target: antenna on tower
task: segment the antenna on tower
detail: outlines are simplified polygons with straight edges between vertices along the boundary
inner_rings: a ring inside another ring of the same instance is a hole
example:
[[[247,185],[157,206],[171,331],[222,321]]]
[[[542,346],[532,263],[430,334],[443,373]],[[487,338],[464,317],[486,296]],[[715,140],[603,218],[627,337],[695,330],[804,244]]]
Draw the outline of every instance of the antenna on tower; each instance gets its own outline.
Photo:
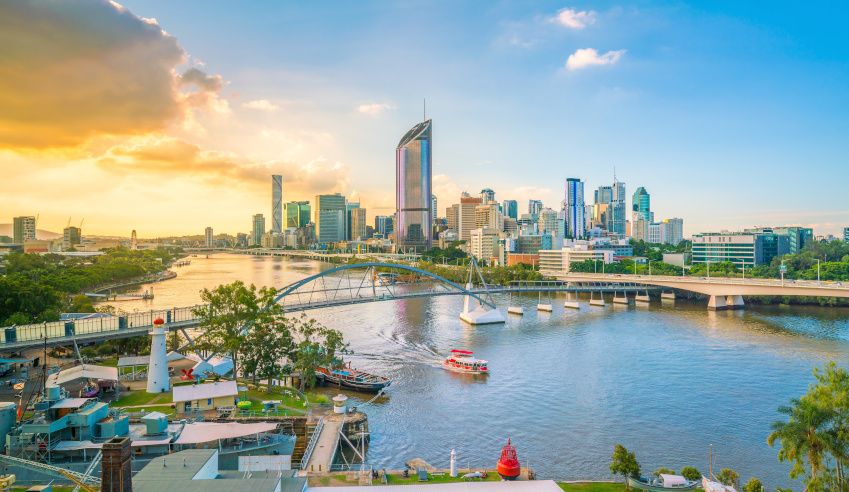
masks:
[[[613,168],[614,182],[616,182],[616,168],[614,164]]]
[[[426,98],[423,98],[423,121],[427,121],[426,114]]]

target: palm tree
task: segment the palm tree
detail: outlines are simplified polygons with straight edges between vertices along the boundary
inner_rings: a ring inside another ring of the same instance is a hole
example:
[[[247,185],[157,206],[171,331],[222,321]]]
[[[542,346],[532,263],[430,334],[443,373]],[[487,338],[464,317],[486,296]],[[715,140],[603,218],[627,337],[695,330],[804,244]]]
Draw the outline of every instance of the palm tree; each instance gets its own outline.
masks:
[[[776,441],[780,441],[781,448],[778,455],[779,460],[791,462],[793,466],[790,472],[790,478],[797,478],[807,471],[805,467],[806,462],[810,469],[807,483],[811,484],[816,482],[823,467],[824,458],[830,446],[830,437],[828,427],[831,421],[832,413],[805,399],[793,399],[790,406],[779,407],[779,412],[788,416],[787,422],[779,421],[772,424],[772,431],[768,437],[767,442],[772,447]]]

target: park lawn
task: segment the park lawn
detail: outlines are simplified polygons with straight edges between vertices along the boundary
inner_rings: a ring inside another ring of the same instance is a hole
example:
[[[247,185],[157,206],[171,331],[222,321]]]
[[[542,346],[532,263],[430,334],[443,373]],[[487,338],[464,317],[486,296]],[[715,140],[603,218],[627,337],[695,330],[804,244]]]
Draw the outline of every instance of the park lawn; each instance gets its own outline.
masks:
[[[447,473],[434,475],[429,473],[427,482],[420,482],[416,473],[410,473],[409,477],[404,478],[402,474],[390,474],[388,478],[388,485],[408,485],[442,483],[471,482],[492,481],[500,481],[501,479],[497,473],[489,471],[486,479],[473,479],[465,480],[462,478],[463,472],[459,473],[457,478],[452,477]],[[375,480],[374,485],[381,485],[379,480]]]
[[[558,484],[563,491],[574,492],[618,492],[625,491],[627,486],[622,482],[574,482],[576,483],[559,482]]]
[[[117,407],[124,407],[146,405],[163,405],[172,403],[172,392],[154,393],[148,393],[143,390],[138,390],[122,394],[119,399],[118,399],[111,404]]]
[[[305,406],[304,402],[301,398],[294,395],[288,391],[284,392],[275,387],[270,393],[262,389],[249,389],[246,396],[252,404],[251,411],[256,412],[262,412],[263,408],[262,401],[271,400],[280,400],[282,407],[288,415],[302,415],[306,413],[307,406]],[[245,393],[240,393],[240,397],[244,397]]]

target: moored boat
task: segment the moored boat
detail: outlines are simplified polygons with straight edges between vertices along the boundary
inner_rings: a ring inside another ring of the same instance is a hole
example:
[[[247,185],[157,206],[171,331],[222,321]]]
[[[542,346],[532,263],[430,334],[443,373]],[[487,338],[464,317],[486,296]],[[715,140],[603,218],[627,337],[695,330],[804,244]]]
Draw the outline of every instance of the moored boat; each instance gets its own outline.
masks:
[[[636,479],[628,476],[627,480],[629,487],[638,490],[649,492],[691,491],[696,490],[699,486],[699,481],[690,481],[681,476],[661,474],[658,478],[651,481],[647,479]]]
[[[471,374],[489,374],[488,361],[475,358],[472,351],[455,349],[451,351],[451,355],[442,362],[445,369],[457,372]]]
[[[360,391],[377,392],[387,387],[391,384],[391,380],[385,377],[368,373],[351,368],[350,363],[340,369],[335,369],[321,366],[316,369],[316,376],[321,382],[338,385],[347,388]]]

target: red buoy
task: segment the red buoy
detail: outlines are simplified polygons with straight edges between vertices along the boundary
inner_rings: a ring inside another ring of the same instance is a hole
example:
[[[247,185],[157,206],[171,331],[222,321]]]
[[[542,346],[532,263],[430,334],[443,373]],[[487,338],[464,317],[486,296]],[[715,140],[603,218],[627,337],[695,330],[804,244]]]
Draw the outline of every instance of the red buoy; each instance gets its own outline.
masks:
[[[520,475],[521,470],[517,455],[516,449],[511,443],[509,437],[507,443],[502,449],[500,458],[497,464],[497,473],[505,480],[515,480]]]
[[[160,317],[157,317],[153,322],[154,325],[160,325],[164,324],[164,320]]]

